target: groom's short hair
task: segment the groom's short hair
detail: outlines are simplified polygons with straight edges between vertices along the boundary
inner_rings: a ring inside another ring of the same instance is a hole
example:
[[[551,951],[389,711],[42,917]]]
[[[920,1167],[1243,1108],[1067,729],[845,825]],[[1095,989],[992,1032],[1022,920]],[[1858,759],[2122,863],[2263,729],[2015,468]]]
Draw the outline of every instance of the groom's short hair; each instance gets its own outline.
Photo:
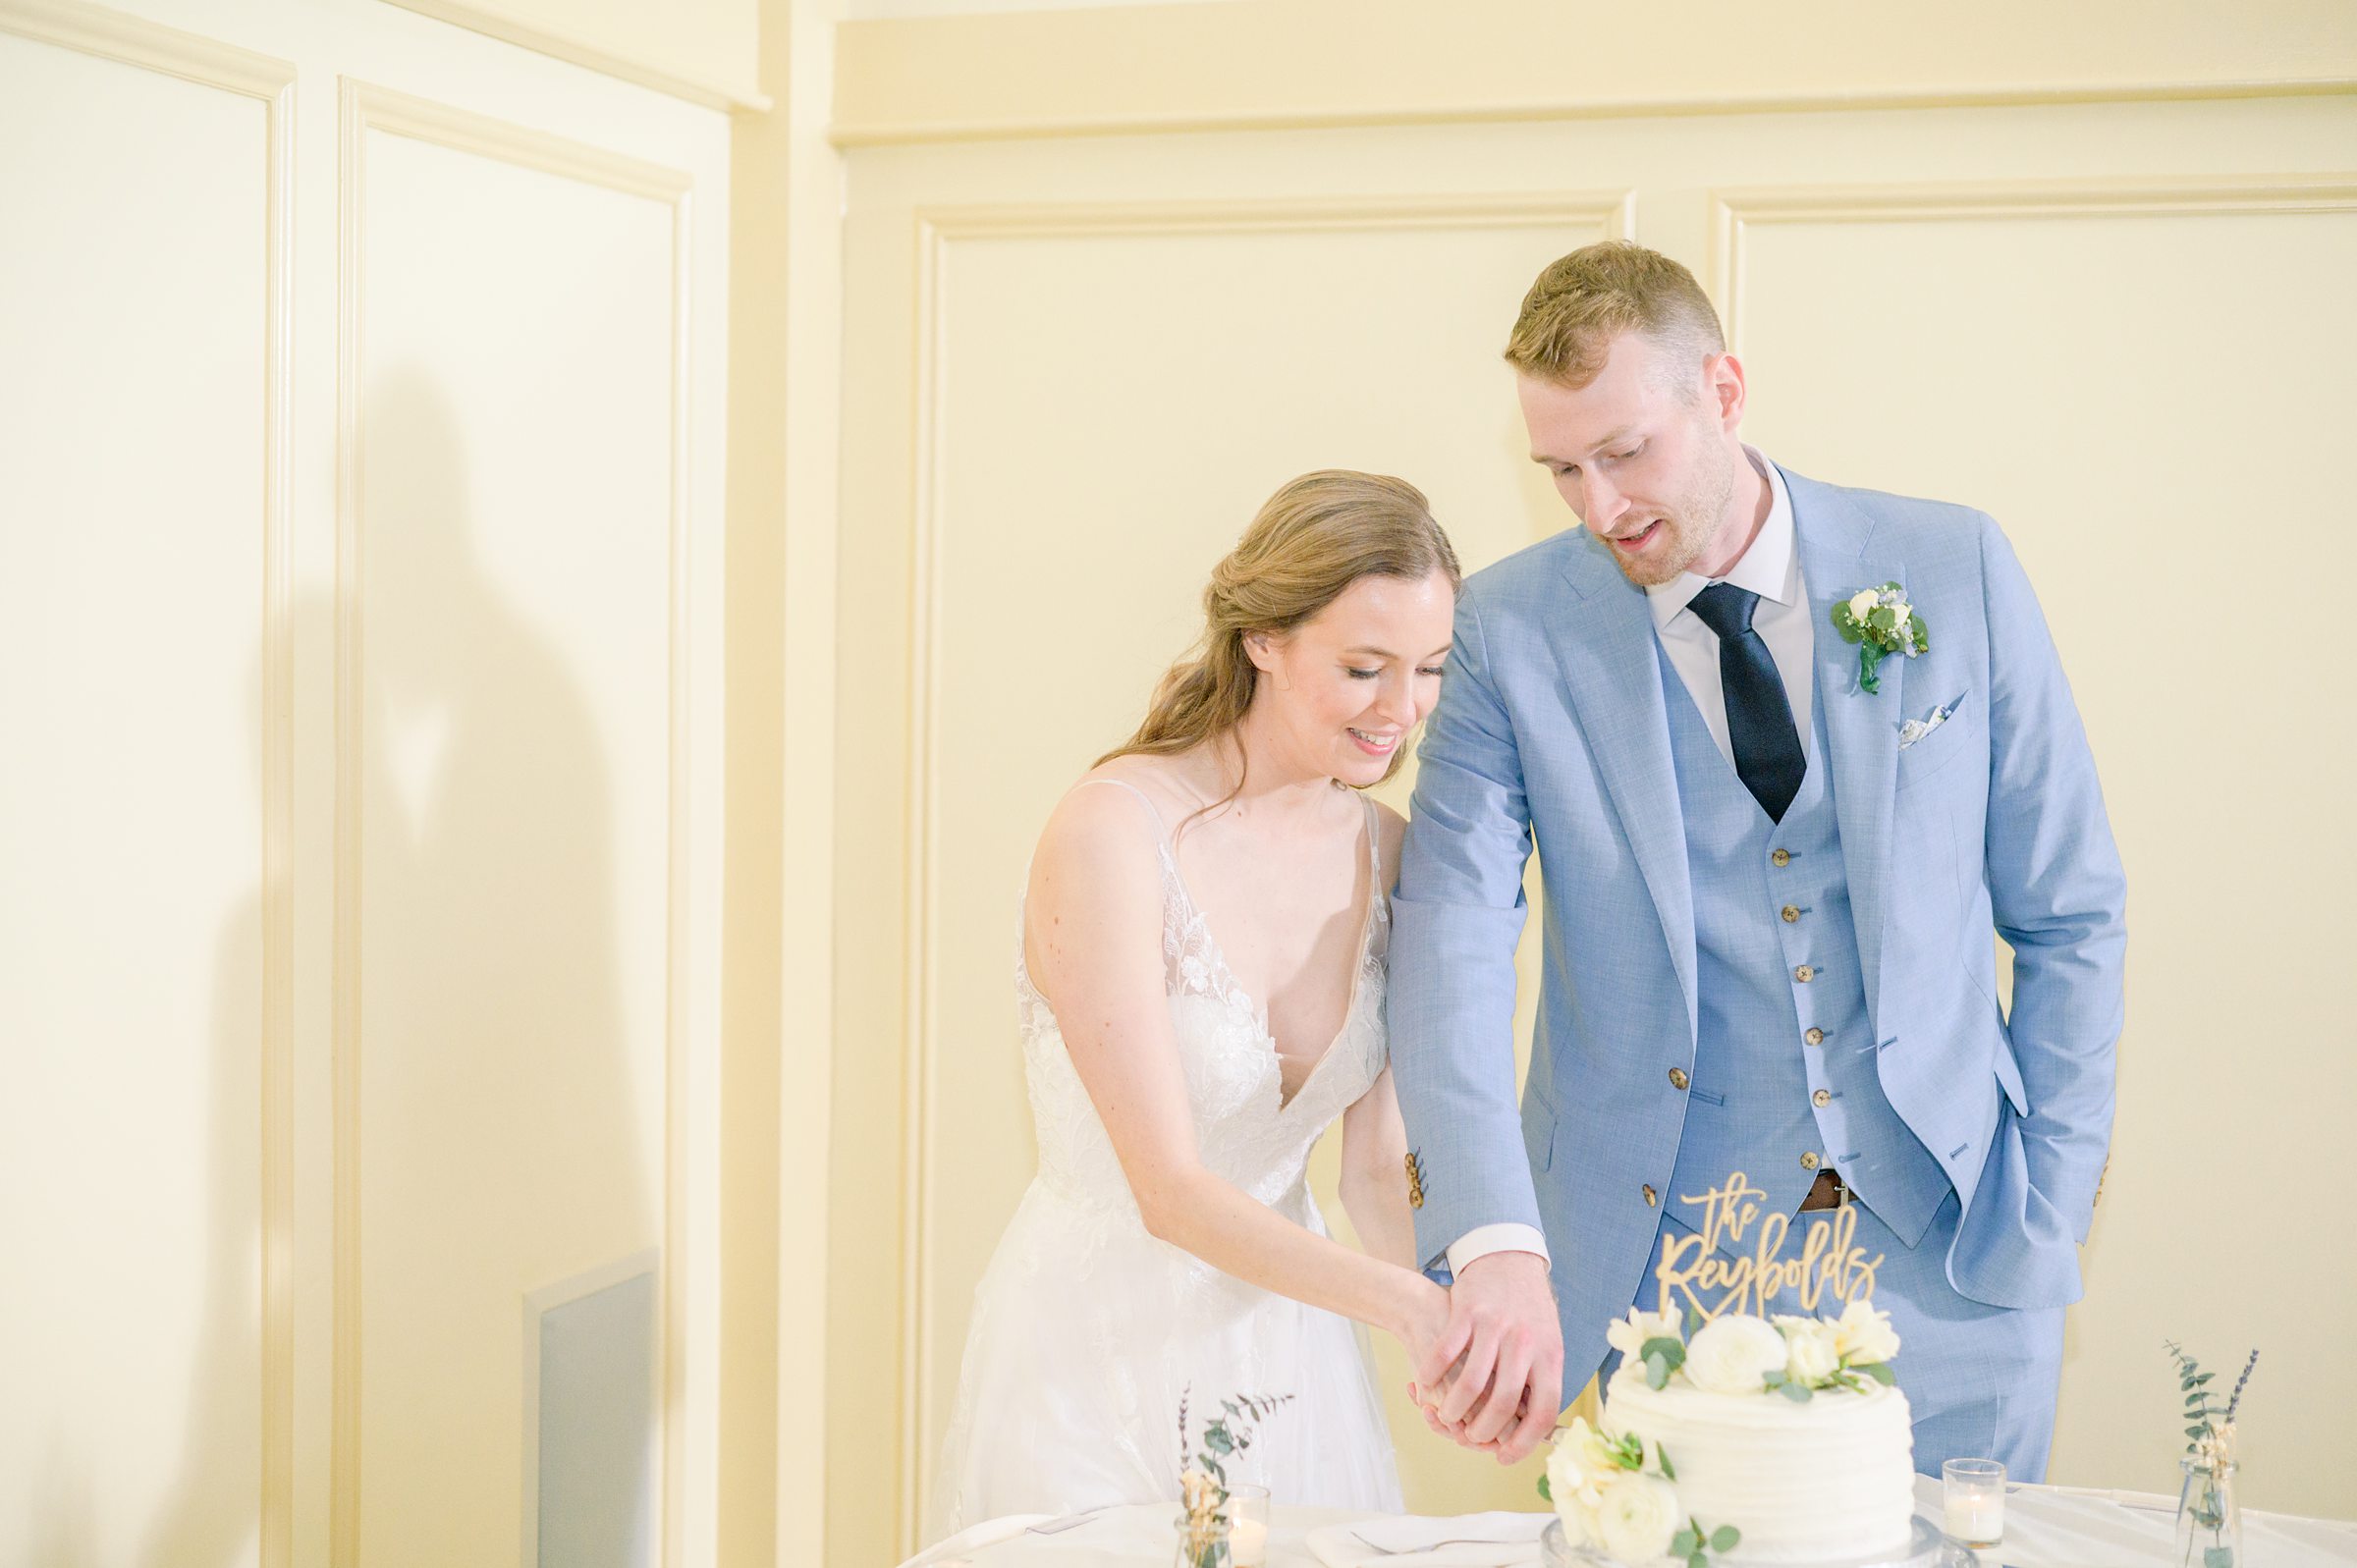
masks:
[[[1504,355],[1521,374],[1577,390],[1601,373],[1612,340],[1625,332],[1638,332],[1675,353],[1673,363],[1683,370],[1726,349],[1717,312],[1689,270],[1674,259],[1630,241],[1608,241],[1584,246],[1547,265],[1526,295]],[[1675,387],[1683,396],[1692,391],[1682,373]]]

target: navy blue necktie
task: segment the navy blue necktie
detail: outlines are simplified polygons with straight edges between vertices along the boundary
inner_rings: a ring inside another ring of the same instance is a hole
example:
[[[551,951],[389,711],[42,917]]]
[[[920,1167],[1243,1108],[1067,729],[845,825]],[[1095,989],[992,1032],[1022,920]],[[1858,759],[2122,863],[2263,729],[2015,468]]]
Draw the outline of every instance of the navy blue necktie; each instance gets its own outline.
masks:
[[[1716,581],[1699,591],[1689,607],[1718,635],[1724,699],[1738,777],[1773,822],[1780,822],[1803,782],[1805,762],[1784,686],[1768,647],[1751,625],[1758,595],[1728,583]]]

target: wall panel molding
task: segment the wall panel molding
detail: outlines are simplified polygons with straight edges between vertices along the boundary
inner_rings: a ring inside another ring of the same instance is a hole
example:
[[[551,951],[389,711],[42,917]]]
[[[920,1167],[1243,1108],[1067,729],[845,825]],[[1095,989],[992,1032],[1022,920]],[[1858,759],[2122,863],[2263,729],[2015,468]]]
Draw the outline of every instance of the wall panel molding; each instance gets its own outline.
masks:
[[[0,0],[0,31],[259,101],[265,118],[265,277],[263,281],[263,620],[261,627],[261,826],[260,1253],[260,1436],[259,1558],[262,1568],[291,1568],[294,1558],[295,1302],[294,919],[293,914],[295,691],[292,612],[294,102],[297,69],[288,62],[79,0]]]
[[[749,81],[727,81],[653,65],[585,39],[564,35],[511,17],[494,8],[462,0],[390,0],[405,9],[707,108],[767,112],[773,101]]]
[[[365,637],[361,602],[366,528],[360,500],[366,437],[361,406],[368,138],[372,133],[405,137],[655,202],[668,209],[672,240],[668,543],[667,805],[662,1245],[659,1288],[661,1561],[673,1568],[685,1562],[686,1478],[680,1426],[687,1397],[684,1296],[688,1218],[689,784],[690,750],[689,572],[693,177],[687,173],[345,76],[341,81],[337,375],[333,1017],[335,1279],[329,1471],[330,1563],[339,1568],[359,1564],[361,1346],[359,1196],[360,1182],[361,812],[361,724]]]
[[[1969,11],[1893,13],[1858,0],[1805,0],[1768,12],[1703,0],[1670,48],[1650,12],[1586,9],[1573,20],[1546,0],[1474,0],[1453,7],[1373,4],[1343,15],[1321,0],[1266,0],[1253,6],[1172,5],[849,21],[839,30],[833,136],[845,146],[994,139],[1587,120],[1607,118],[2155,101],[2345,93],[2357,89],[2357,22],[2338,0],[2263,0],[2241,13],[2186,7],[2165,14],[2127,0],[2086,0],[2062,27],[2034,0],[1988,0]],[[1565,57],[1609,63],[1605,71],[1564,69]]]
[[[940,755],[938,697],[944,653],[941,631],[941,543],[946,525],[941,481],[948,414],[946,329],[951,307],[949,259],[953,246],[993,241],[1176,237],[1241,237],[1292,233],[1392,233],[1594,226],[1612,238],[1634,238],[1635,191],[1619,190],[1167,202],[1011,203],[921,207],[913,214],[915,345],[910,501],[913,531],[909,590],[909,725],[904,787],[904,1087],[900,1247],[902,1281],[899,1515],[903,1555],[917,1545],[933,1457],[921,1437],[940,1360],[930,1327],[933,1288],[927,1257],[932,1220],[928,1196],[937,1108],[939,882],[936,860],[942,810],[934,760]]]
[[[1769,226],[1959,221],[1974,219],[2107,219],[2174,215],[2291,214],[2357,210],[2357,173],[2315,177],[2251,177],[2238,179],[2081,181],[1735,188],[1715,191],[1711,199],[1712,265],[1708,289],[1720,308],[1728,346],[1740,352],[1747,243],[1753,230]]]

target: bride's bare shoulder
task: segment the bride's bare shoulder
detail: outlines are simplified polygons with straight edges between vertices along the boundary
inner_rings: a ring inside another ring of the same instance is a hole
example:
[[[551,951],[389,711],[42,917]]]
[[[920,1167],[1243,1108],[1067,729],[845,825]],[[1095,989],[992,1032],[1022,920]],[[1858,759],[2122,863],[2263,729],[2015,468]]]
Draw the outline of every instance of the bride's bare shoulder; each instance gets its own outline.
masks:
[[[1166,836],[1202,804],[1202,782],[1196,778],[1197,760],[1189,755],[1124,754],[1103,761],[1076,781],[1058,809],[1085,800],[1093,811],[1104,798],[1125,806],[1132,816],[1144,817],[1139,797],[1143,796]]]
[[[1181,819],[1189,807],[1184,785],[1163,758],[1126,756],[1109,759],[1082,776],[1056,804],[1042,830],[1033,861],[1032,889],[1035,896],[1052,895],[1053,885],[1071,876],[1129,885],[1141,891],[1159,888],[1158,845],[1168,837],[1168,825]]]

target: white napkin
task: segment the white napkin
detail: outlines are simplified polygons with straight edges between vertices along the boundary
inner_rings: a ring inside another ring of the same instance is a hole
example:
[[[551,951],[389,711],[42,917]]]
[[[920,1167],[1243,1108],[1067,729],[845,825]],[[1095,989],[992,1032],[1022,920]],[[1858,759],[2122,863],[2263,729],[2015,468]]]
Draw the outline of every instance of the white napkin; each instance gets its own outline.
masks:
[[[1055,1516],[1034,1513],[1011,1515],[980,1522],[921,1551],[903,1564],[901,1568],[970,1568],[968,1554],[1022,1535],[1032,1526],[1052,1520]]]
[[[1307,1533],[1306,1546],[1326,1568],[1535,1568],[1540,1561],[1539,1540],[1550,1515],[1500,1511],[1453,1517],[1378,1517],[1343,1525],[1324,1526]]]

